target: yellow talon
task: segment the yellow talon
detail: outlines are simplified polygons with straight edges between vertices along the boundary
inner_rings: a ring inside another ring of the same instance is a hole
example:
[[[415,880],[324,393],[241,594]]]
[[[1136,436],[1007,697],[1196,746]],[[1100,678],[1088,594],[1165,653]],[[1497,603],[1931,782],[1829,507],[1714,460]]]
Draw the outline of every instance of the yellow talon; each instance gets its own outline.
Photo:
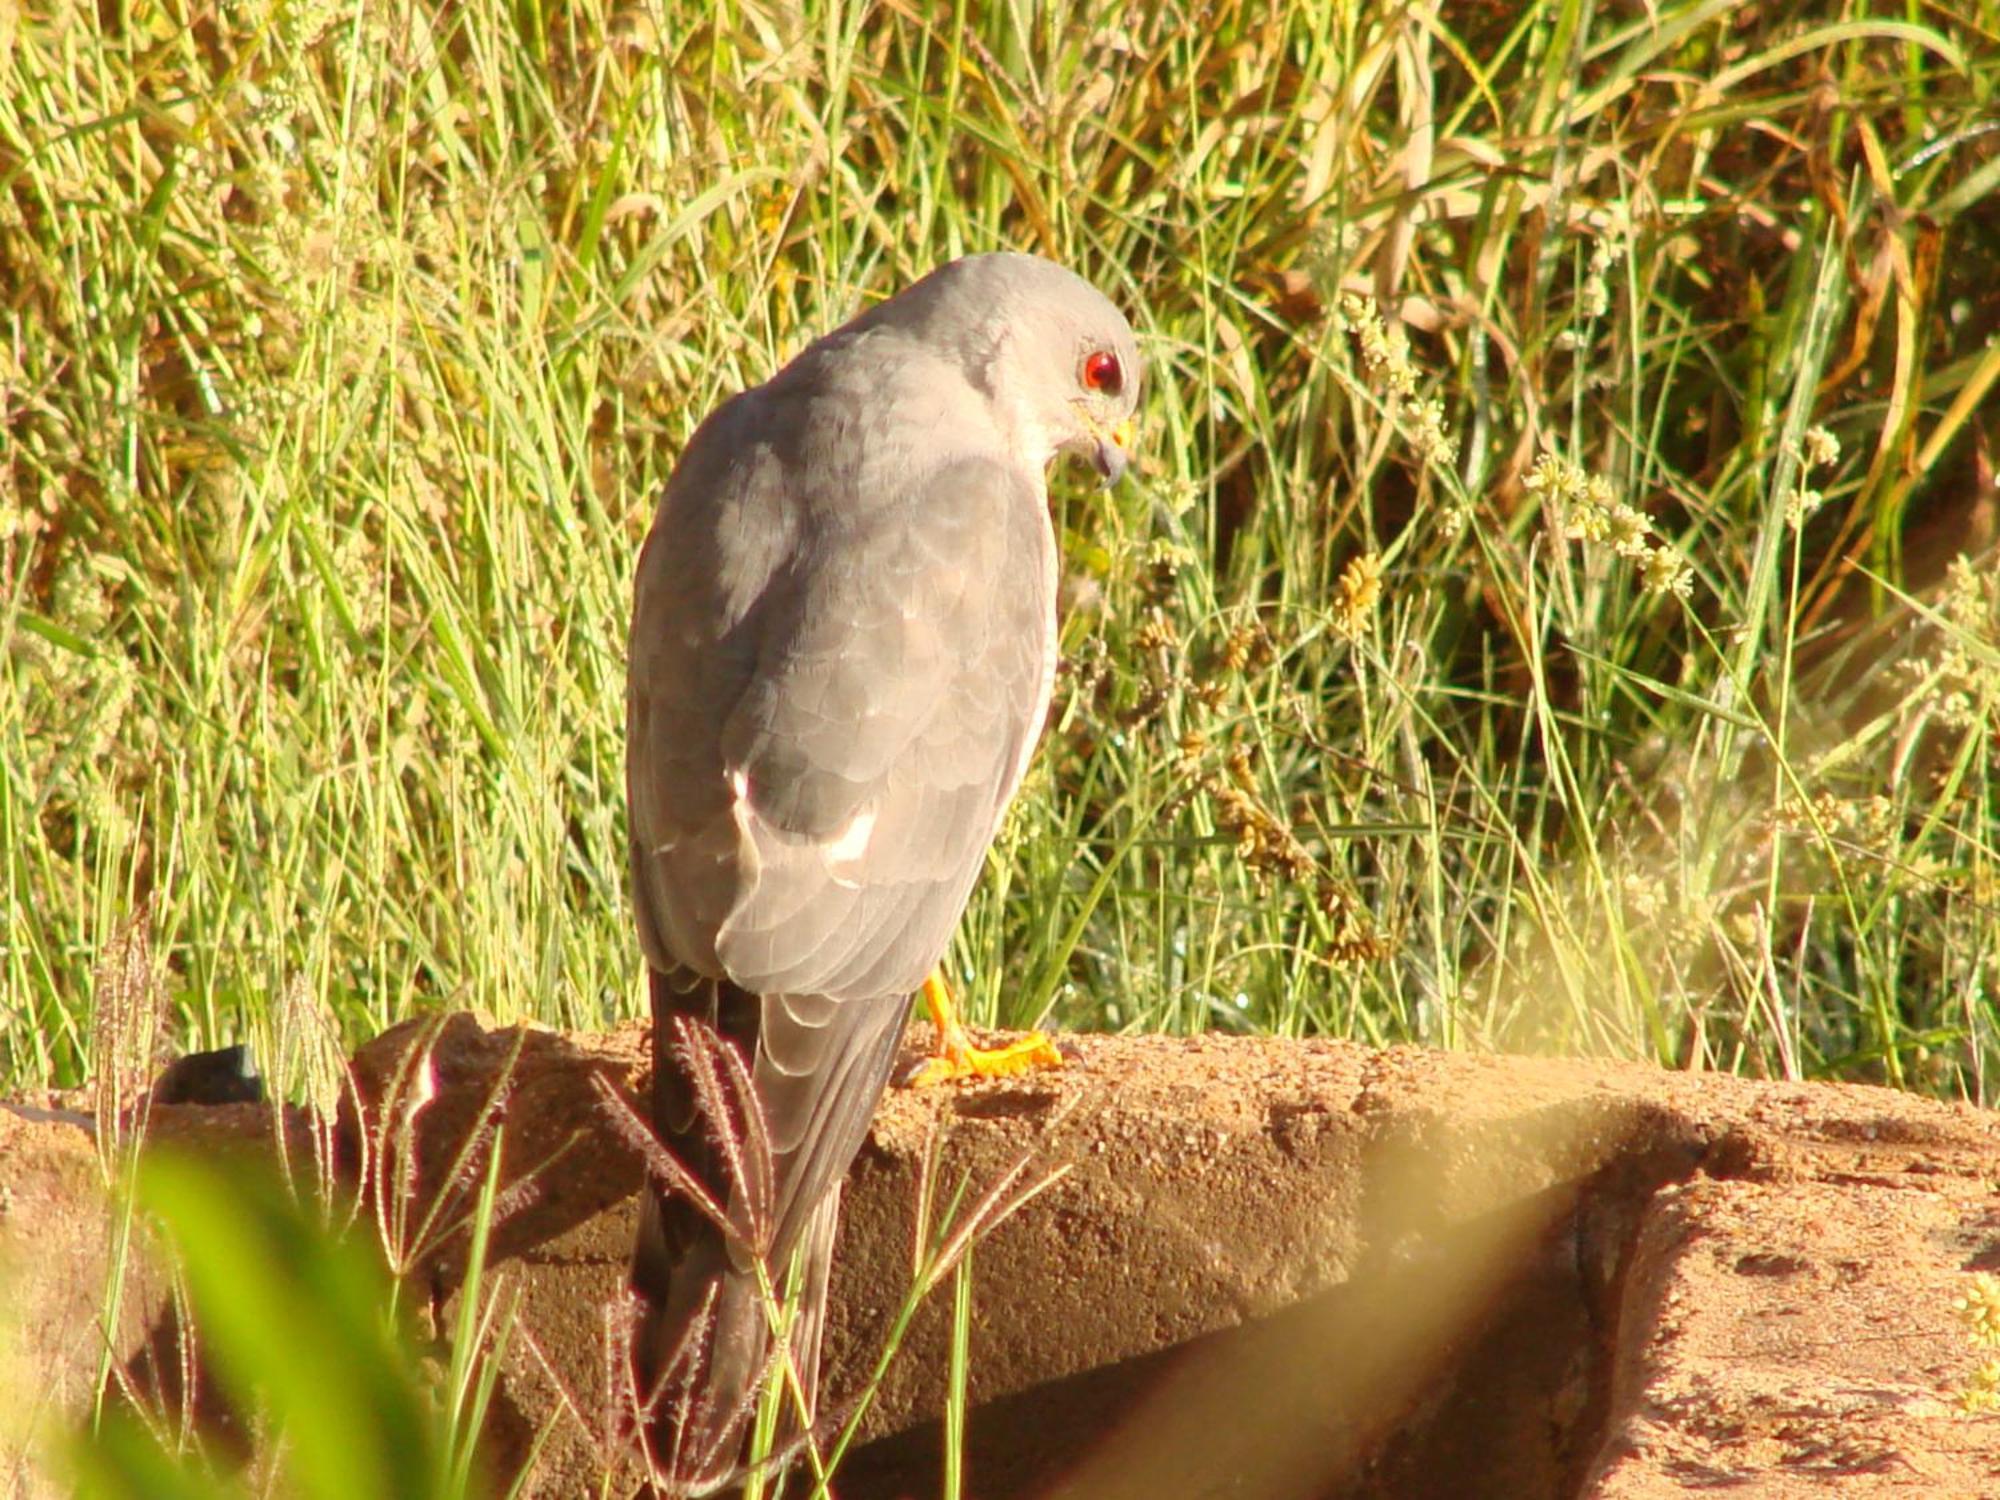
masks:
[[[1063,1055],[1044,1033],[1037,1031],[994,1049],[976,1047],[965,1029],[941,973],[934,969],[921,990],[937,1031],[936,1052],[907,1079],[910,1087],[924,1087],[956,1079],[1002,1077],[1063,1065]]]

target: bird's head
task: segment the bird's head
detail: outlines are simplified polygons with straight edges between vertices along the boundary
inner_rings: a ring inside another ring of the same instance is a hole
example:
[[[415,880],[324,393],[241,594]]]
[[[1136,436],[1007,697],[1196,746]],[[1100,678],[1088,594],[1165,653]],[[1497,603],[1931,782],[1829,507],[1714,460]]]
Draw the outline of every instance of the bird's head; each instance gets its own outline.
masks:
[[[1063,453],[1088,461],[1107,485],[1121,477],[1133,453],[1134,421],[1144,370],[1134,333],[1120,310],[1091,284],[1052,261],[1015,252],[968,256],[940,268],[894,301],[912,300],[921,317],[948,340],[971,382],[989,397],[997,421],[1018,455],[1043,468]]]

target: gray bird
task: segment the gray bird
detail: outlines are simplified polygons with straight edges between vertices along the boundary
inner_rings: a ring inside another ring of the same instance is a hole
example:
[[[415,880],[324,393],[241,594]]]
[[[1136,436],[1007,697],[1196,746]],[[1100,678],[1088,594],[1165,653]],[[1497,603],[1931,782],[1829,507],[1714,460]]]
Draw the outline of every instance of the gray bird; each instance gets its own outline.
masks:
[[[1127,463],[1142,366],[1131,327],[1109,299],[1063,267],[1030,255],[990,254],[956,260],[812,344],[768,382],[726,402],[697,429],[667,486],[639,561],[629,646],[628,783],[632,885],[654,1021],[653,1127],[726,1215],[722,1224],[683,1194],[650,1193],[631,1274],[644,1308],[633,1357],[642,1390],[661,1393],[650,1424],[653,1458],[669,1484],[693,1492],[722,1483],[740,1464],[745,1423],[773,1348],[752,1249],[781,1285],[796,1250],[801,1306],[788,1341],[798,1384],[791,1430],[810,1422],[840,1185],[886,1085],[914,992],[930,996],[952,1072],[1008,1071],[1051,1052],[1038,1037],[990,1061],[968,1048],[935,974],[1046,716],[1056,659],[1057,548],[1048,513],[1046,473],[1058,454],[1080,455],[1112,483]],[[743,1126],[702,1119],[700,1063],[675,1041],[691,1018],[737,1049],[770,1142],[768,1180],[746,1185],[732,1138]]]

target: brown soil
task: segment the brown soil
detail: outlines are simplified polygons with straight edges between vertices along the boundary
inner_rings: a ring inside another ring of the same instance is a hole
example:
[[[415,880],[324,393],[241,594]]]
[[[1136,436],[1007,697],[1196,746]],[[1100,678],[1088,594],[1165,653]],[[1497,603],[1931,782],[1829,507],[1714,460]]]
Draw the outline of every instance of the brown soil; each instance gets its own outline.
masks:
[[[1713,1489],[1741,1495],[2000,1495],[2000,1421],[1961,1417],[1953,1403],[1979,1360],[1951,1309],[1973,1270],[2000,1267],[2000,1133],[1993,1115],[1860,1087],[1762,1084],[1619,1065],[1247,1040],[1080,1038],[1069,1070],[1018,1082],[890,1096],[849,1182],[826,1380],[831,1405],[850,1404],[909,1285],[924,1172],[943,1203],[963,1180],[973,1202],[1018,1166],[1022,1186],[1065,1172],[976,1250],[968,1493],[983,1500],[1017,1497],[1643,1497]],[[487,1032],[458,1016],[432,1047],[437,1094],[420,1112],[418,1199],[469,1191],[451,1162],[505,1072],[506,1176],[520,1185],[495,1236],[494,1261],[521,1288],[525,1336],[512,1347],[491,1437],[498,1466],[518,1465],[564,1384],[583,1413],[597,1410],[607,1308],[617,1304],[640,1170],[606,1125],[587,1075],[634,1092],[642,1082],[642,1033]],[[79,1410],[94,1372],[107,1243],[94,1146],[85,1125],[0,1111],[0,1247],[19,1352],[8,1380],[17,1413]],[[921,1308],[835,1486],[845,1500],[936,1495],[949,1290]],[[578,1494],[600,1464],[581,1422],[558,1416],[534,1473],[533,1494]],[[158,1109],[155,1131],[185,1139],[269,1140],[270,1120],[256,1107]],[[167,1326],[156,1289],[139,1276],[113,1344],[142,1373]],[[380,1101],[420,1033],[406,1026],[364,1049],[355,1068],[365,1098]],[[458,1267],[448,1243],[421,1270],[437,1314],[448,1315]],[[334,1164],[349,1171],[358,1154],[351,1125]]]

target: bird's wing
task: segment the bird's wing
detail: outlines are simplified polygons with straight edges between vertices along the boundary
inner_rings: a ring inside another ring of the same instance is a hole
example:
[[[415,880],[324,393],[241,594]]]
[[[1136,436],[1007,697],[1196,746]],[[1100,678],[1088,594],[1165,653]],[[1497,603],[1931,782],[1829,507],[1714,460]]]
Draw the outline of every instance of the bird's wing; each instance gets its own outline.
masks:
[[[763,1001],[755,1075],[779,1167],[782,1240],[858,1148],[884,1080],[908,998],[943,953],[1040,725],[1053,627],[1054,559],[1039,479],[983,457],[944,464],[887,502],[842,509],[797,504],[793,468],[764,452],[736,465],[689,452],[640,564],[628,706],[628,764],[635,899],[650,961],[712,975]]]

